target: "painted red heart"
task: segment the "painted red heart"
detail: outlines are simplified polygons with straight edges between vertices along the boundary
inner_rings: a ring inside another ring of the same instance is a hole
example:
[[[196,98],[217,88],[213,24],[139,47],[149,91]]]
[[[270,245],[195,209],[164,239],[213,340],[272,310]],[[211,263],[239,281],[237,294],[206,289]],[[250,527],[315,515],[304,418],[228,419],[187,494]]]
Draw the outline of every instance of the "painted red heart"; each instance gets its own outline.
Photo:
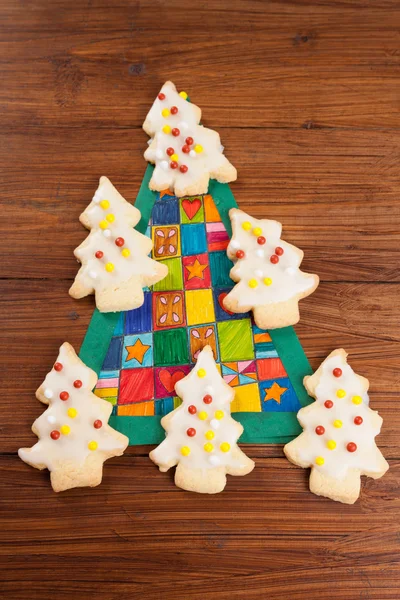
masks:
[[[160,381],[169,394],[174,392],[175,384],[185,376],[184,372],[180,370],[171,373],[166,369],[162,369],[159,373],[159,377]]]
[[[183,200],[182,203],[182,207],[189,220],[192,220],[199,210],[200,210],[201,206],[201,201],[197,198],[191,201],[187,199]]]
[[[227,309],[224,305],[223,301],[228,294],[227,292],[222,292],[218,297],[218,301],[220,306],[224,311],[230,315],[234,315],[235,313],[232,312]]]

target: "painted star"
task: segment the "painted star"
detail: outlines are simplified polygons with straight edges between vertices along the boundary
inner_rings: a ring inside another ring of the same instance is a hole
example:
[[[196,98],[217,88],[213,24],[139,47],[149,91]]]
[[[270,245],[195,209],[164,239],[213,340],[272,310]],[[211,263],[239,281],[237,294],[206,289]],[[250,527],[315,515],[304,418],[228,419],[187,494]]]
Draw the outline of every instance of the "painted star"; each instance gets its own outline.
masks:
[[[275,400],[279,405],[281,401],[281,397],[287,390],[287,388],[281,387],[275,381],[271,387],[271,388],[265,390],[266,394],[265,395],[264,401],[273,400]]]
[[[193,265],[186,265],[185,267],[189,272],[188,280],[189,280],[196,277],[202,279],[204,279],[204,271],[208,266],[207,264],[203,265],[201,264],[197,258],[196,259]]]
[[[137,339],[134,345],[130,346],[125,346],[128,353],[126,361],[131,361],[129,360],[135,359],[141,364],[143,364],[143,360],[146,353],[151,346],[143,344],[140,339]]]

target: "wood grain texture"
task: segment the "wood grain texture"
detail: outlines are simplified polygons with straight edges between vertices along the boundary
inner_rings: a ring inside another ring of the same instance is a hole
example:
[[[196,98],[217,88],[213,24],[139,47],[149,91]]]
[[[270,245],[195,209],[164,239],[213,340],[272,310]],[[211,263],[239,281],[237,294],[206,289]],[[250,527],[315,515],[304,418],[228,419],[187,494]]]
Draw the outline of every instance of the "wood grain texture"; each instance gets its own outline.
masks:
[[[176,0],[89,0],[73,3],[68,0],[4,0],[0,5],[0,166],[1,173],[0,308],[2,382],[0,436],[0,600],[74,600],[94,596],[100,600],[311,600],[327,597],[337,600],[398,600],[400,593],[400,499],[399,404],[400,278],[399,5],[397,1],[312,0],[280,1],[241,0],[183,3]],[[246,446],[246,453],[256,461],[256,469],[244,478],[229,478],[225,493],[207,498],[176,489],[172,473],[160,474],[148,458],[149,446],[131,447],[124,456],[106,463],[102,486],[92,490],[80,489],[57,495],[51,491],[48,474],[30,468],[16,457],[17,448],[35,441],[29,427],[44,408],[33,396],[65,338],[79,348],[93,309],[93,297],[75,301],[66,294],[78,267],[71,252],[87,235],[76,219],[90,200],[100,175],[107,174],[127,199],[134,200],[145,169],[143,155],[147,139],[140,125],[159,87],[170,78],[203,109],[203,124],[219,130],[228,156],[240,173],[232,189],[241,208],[255,215],[279,219],[284,225],[284,238],[305,250],[304,270],[320,274],[321,284],[315,294],[301,302],[301,323],[295,328],[314,369],[334,347],[346,347],[355,370],[370,380],[372,405],[385,419],[378,441],[391,467],[381,481],[363,480],[361,499],[352,507],[310,495],[307,473],[287,462],[280,446]]]

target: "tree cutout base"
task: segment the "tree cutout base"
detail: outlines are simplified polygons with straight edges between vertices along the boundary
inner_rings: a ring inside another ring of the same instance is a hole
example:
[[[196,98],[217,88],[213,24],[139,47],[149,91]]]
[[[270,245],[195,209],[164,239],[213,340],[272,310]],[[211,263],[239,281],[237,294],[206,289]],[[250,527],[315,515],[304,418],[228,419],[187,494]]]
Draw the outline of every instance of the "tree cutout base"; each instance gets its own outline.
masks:
[[[239,441],[247,443],[286,443],[301,432],[296,416],[299,409],[311,402],[302,385],[303,376],[313,373],[292,326],[267,332],[257,329],[250,314],[231,314],[225,310],[223,300],[235,284],[228,276],[233,263],[225,256],[230,234],[229,210],[237,206],[228,184],[210,181],[209,194],[178,198],[167,192],[151,192],[148,187],[153,168],[149,165],[135,204],[143,216],[137,228],[154,240],[152,258],[168,266],[169,275],[150,289],[145,290],[145,300],[142,308],[118,314],[101,314],[95,311],[80,353],[81,358],[100,375],[95,394],[113,404],[112,426],[129,436],[131,444],[158,444],[166,437],[159,420],[181,404],[174,391],[175,384],[193,369],[198,354],[205,345],[210,345],[225,381],[235,390],[235,396],[231,408],[234,418],[244,426],[244,432]]]

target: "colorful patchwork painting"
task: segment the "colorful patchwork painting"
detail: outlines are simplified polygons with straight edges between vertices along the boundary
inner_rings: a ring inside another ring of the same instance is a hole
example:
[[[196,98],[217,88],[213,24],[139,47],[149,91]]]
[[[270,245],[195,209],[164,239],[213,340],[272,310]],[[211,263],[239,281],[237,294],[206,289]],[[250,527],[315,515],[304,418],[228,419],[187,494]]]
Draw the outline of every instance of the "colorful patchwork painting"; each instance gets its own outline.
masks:
[[[249,314],[232,314],[224,309],[223,299],[234,285],[228,274],[232,265],[226,255],[229,236],[211,195],[176,198],[165,192],[156,195],[147,234],[154,242],[152,257],[165,263],[169,270],[168,276],[145,293],[145,300],[142,307],[120,315],[103,364],[95,393],[113,404],[113,413],[118,416],[163,416],[181,404],[174,391],[175,384],[191,370],[201,349],[208,343],[211,347],[223,378],[236,392],[231,412],[265,413],[297,413],[301,405],[269,333],[256,328]]]

